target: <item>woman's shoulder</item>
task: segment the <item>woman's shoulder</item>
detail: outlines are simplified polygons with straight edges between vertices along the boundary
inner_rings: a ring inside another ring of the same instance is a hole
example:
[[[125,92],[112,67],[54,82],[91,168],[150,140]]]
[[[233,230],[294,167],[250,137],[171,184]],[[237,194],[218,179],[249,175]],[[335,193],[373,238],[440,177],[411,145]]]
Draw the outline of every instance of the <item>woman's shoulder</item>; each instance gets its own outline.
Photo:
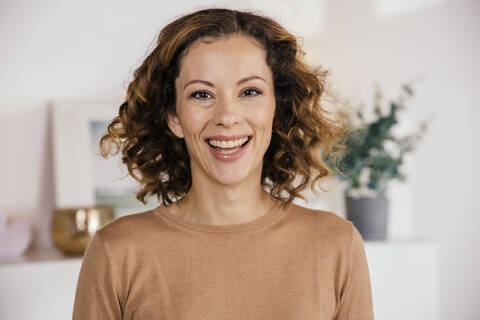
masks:
[[[105,242],[113,243],[130,242],[133,240],[147,237],[153,232],[158,231],[158,225],[155,224],[159,219],[155,219],[154,212],[155,209],[151,210],[148,210],[137,213],[129,214],[119,217],[97,230],[96,232],[101,239]]]
[[[323,239],[335,240],[342,243],[350,243],[355,232],[355,228],[352,223],[338,214],[331,211],[306,207],[294,203],[290,210],[294,211],[295,215],[292,215],[297,222],[303,226],[304,230],[308,230],[314,233]]]
[[[349,228],[351,222],[345,219],[338,214],[331,211],[321,209],[317,209],[303,206],[298,204],[292,203],[290,210],[294,211],[296,215],[304,219],[319,221],[325,224],[328,224],[332,226],[336,226],[340,227]]]

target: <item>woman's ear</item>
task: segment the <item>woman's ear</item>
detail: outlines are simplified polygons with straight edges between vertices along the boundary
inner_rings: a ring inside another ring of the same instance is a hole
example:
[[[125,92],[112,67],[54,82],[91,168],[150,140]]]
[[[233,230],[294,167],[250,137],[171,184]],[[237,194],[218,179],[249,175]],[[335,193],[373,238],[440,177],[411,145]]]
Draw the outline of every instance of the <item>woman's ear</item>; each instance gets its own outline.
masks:
[[[170,130],[179,138],[184,138],[183,130],[180,124],[180,122],[177,115],[169,112],[167,115],[167,124]]]

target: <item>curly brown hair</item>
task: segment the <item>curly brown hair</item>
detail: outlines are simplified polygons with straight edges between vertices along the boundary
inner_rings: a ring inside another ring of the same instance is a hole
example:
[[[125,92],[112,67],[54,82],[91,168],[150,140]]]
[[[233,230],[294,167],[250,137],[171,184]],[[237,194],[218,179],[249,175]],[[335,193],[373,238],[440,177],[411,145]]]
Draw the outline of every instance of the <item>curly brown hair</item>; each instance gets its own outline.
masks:
[[[331,113],[322,105],[320,99],[325,92],[327,71],[309,65],[302,61],[304,54],[295,37],[274,20],[254,12],[215,8],[197,11],[181,17],[164,27],[159,34],[156,46],[136,71],[127,91],[125,101],[119,106],[119,114],[109,124],[106,132],[100,140],[101,155],[105,158],[110,154],[122,153],[122,162],[127,166],[129,174],[140,183],[141,188],[135,196],[145,205],[145,196],[156,195],[166,206],[188,194],[192,184],[189,153],[183,139],[176,137],[167,126],[167,113],[175,114],[176,94],[174,82],[179,73],[179,66],[189,47],[197,40],[204,37],[218,38],[234,34],[240,34],[252,37],[262,44],[267,54],[267,63],[273,73],[276,106],[270,145],[264,156],[261,180],[262,186],[268,189],[271,196],[287,205],[297,197],[305,199],[300,193],[308,187],[317,194],[314,186],[335,171],[337,167],[328,164],[325,158],[336,159],[344,144],[347,123],[343,117],[326,117]],[[112,151],[112,143],[117,147]]]

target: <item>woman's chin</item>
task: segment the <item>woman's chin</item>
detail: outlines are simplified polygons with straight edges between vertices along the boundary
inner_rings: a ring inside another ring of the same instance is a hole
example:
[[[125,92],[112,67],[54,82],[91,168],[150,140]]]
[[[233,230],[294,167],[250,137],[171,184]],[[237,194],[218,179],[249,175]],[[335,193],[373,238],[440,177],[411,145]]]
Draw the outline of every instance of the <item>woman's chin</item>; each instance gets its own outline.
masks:
[[[214,180],[218,183],[227,186],[235,185],[239,184],[247,179],[247,176],[244,171],[237,174],[231,171],[227,171],[229,172],[225,172],[225,174],[217,174],[213,176]]]

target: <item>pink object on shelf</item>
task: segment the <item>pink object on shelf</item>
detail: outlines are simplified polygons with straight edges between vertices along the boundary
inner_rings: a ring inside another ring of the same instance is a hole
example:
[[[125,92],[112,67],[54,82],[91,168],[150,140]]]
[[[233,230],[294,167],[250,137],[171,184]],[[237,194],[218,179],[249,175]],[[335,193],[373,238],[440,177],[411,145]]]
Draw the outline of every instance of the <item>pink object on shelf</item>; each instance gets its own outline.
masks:
[[[14,257],[23,255],[28,248],[31,242],[32,238],[32,228],[31,224],[23,222],[18,222],[7,224],[7,218],[4,213],[0,212],[0,257]]]

